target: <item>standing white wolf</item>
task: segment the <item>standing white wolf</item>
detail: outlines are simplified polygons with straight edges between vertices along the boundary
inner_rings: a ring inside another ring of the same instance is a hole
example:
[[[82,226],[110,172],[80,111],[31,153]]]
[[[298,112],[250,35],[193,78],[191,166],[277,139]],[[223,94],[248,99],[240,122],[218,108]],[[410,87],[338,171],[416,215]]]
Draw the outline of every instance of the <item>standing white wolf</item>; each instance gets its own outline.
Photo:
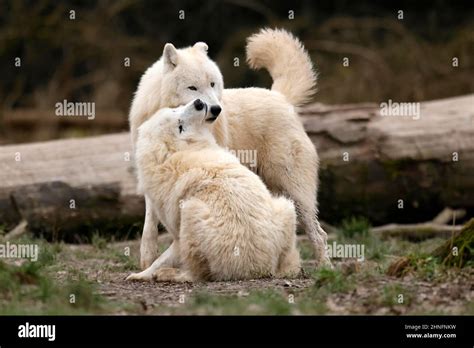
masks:
[[[224,89],[222,75],[218,67],[207,55],[207,45],[201,41],[191,47],[176,49],[171,43],[165,45],[162,57],[145,72],[141,79],[132,104],[129,118],[133,144],[136,144],[138,127],[161,108],[182,106],[199,97],[209,106],[211,114],[218,119],[213,123],[212,132],[219,145],[234,150],[252,150],[257,152],[257,173],[273,193],[285,195],[294,201],[300,224],[313,244],[318,263],[329,262],[325,251],[327,236],[319,224],[317,217],[318,159],[315,147],[305,132],[297,112],[297,107],[308,101],[314,92],[316,77],[310,58],[299,40],[286,31],[265,29],[249,38],[247,46],[247,61],[253,69],[266,68],[273,78],[272,89],[254,88]],[[150,199],[145,194],[146,208],[145,221],[140,250],[142,268],[147,268],[158,257],[157,236],[158,219],[152,209]],[[166,266],[170,252],[166,251],[160,258]]]
[[[241,280],[275,276],[284,278],[297,276],[300,271],[300,258],[296,246],[296,215],[293,203],[284,197],[273,197],[258,176],[242,165],[236,157],[216,143],[210,129],[215,118],[200,99],[196,100],[176,109],[163,108],[139,127],[139,134],[136,146],[136,159],[139,183],[146,193],[155,214],[173,237],[170,255],[156,259],[151,266],[142,272],[130,275],[128,280],[189,281],[212,280]],[[163,266],[164,257],[168,262]]]

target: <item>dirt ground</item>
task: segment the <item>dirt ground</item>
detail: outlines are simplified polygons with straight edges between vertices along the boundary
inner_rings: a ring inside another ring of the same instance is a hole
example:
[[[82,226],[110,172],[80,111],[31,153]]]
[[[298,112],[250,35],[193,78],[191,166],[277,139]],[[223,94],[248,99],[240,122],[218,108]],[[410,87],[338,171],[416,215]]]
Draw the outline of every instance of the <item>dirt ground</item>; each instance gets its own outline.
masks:
[[[299,237],[299,245],[304,264],[304,276],[298,279],[259,279],[246,281],[172,284],[151,282],[130,282],[125,280],[127,275],[138,270],[139,241],[108,242],[98,237],[89,245],[74,245],[62,244],[52,249],[54,261],[42,269],[53,283],[66,288],[72,282],[81,280],[90,287],[92,293],[100,299],[82,309],[86,313],[131,314],[385,314],[393,315],[404,314],[474,314],[474,268],[470,265],[462,269],[446,268],[423,254],[423,250],[428,249],[442,241],[432,240],[420,243],[363,240],[369,250],[366,260],[362,262],[354,260],[334,260],[334,269],[315,269],[308,242],[303,238]],[[415,267],[401,278],[386,275],[387,266],[401,255],[415,255]],[[171,241],[165,234],[161,239],[160,247],[163,251]],[[59,312],[68,312],[68,306],[64,308],[59,307]]]
[[[383,241],[373,237],[359,236],[348,238],[332,235],[329,240],[336,240],[340,243],[358,243],[366,246],[365,260],[361,262],[354,259],[334,259],[334,269],[316,269],[312,257],[310,245],[304,237],[299,237],[298,242],[303,262],[304,275],[297,279],[259,279],[245,281],[171,284],[151,282],[131,282],[125,280],[126,276],[139,270],[139,240],[112,242],[98,236],[94,237],[91,244],[53,244],[29,237],[16,243],[38,243],[40,251],[40,260],[36,263],[14,260],[0,265],[0,314],[165,314],[203,314],[217,315],[221,314],[254,315],[280,314],[284,315],[303,314],[374,314],[378,315],[423,314],[474,314],[474,267],[471,261],[463,269],[446,267],[429,255],[429,251],[441,243],[442,239],[432,239],[416,243],[391,239]],[[402,256],[409,256],[410,265],[402,277],[388,276],[386,272],[389,265]],[[171,241],[167,234],[160,237],[160,250],[164,251]]]

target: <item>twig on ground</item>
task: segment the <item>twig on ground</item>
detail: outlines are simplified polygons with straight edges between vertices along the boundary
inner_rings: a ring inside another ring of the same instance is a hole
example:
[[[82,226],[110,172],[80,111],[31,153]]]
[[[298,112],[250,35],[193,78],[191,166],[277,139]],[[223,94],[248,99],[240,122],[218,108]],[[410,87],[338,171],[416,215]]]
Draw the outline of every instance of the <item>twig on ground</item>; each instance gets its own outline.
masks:
[[[455,221],[465,216],[466,211],[462,209],[454,210],[446,206],[432,221],[422,223],[410,224],[389,224],[376,227],[371,229],[372,232],[378,234],[381,238],[398,237],[410,240],[421,241],[429,238],[438,237],[447,238],[451,237],[462,229],[462,225],[454,225]],[[452,221],[453,221],[453,225],[448,225],[448,223]]]
[[[4,236],[4,239],[7,240],[12,240],[17,238],[23,235],[27,232],[27,226],[28,224],[26,220],[22,220],[19,224]]]
[[[452,236],[452,234],[461,230],[462,226],[457,226],[435,224],[431,222],[426,223],[412,224],[390,224],[372,228],[371,231],[377,234],[382,238],[397,237],[413,240],[422,240],[435,237],[439,237],[448,238]]]
[[[432,221],[432,223],[441,225],[446,224],[452,221],[453,220],[458,220],[462,218],[466,215],[466,211],[462,209],[454,210],[448,207],[447,207],[437,215]]]

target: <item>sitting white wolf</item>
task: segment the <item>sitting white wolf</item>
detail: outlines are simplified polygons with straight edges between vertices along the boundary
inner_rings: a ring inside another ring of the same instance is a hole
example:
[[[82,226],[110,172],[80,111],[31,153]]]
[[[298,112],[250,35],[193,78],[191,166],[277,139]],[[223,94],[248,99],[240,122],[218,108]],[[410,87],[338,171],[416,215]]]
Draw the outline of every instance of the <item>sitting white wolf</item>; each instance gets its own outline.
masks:
[[[308,101],[314,90],[316,79],[310,58],[299,41],[285,30],[270,30],[266,29],[248,39],[247,58],[251,67],[268,69],[274,81],[271,90],[260,88],[224,89],[222,76],[218,66],[207,56],[207,44],[200,42],[185,49],[177,49],[171,44],[166,44],[161,58],[144,73],[137,89],[130,112],[130,126],[133,144],[136,144],[138,127],[161,108],[182,106],[198,98],[209,105],[211,115],[218,118],[210,128],[219,146],[236,151],[250,151],[257,154],[256,172],[273,193],[285,195],[294,201],[299,222],[313,244],[317,263],[329,262],[325,250],[327,237],[317,219],[318,157],[315,147],[307,135],[298,116],[297,107]],[[158,219],[150,208],[149,198],[145,194],[146,212],[140,252],[142,269],[148,267],[158,257]]]
[[[140,273],[129,275],[128,280],[183,281],[251,279],[265,277],[296,277],[300,271],[300,258],[296,246],[296,215],[293,203],[284,197],[273,197],[258,176],[242,165],[234,155],[217,145],[210,129],[215,118],[206,104],[198,99],[184,106],[174,109],[163,108],[139,127],[136,149],[136,159],[139,183],[148,198],[154,212],[173,237],[173,245],[147,269]]]

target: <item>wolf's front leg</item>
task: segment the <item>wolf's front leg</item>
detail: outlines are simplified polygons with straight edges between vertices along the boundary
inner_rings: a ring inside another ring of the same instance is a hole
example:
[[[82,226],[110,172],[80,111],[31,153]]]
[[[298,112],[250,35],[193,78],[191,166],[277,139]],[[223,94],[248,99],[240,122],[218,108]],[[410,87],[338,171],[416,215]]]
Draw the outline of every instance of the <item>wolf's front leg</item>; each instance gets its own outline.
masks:
[[[179,267],[180,262],[179,245],[179,241],[173,241],[169,248],[158,258],[152,263],[150,267],[139,273],[133,273],[126,278],[126,280],[142,280],[144,281],[153,279],[153,275],[155,272],[157,270],[164,267],[171,268]]]
[[[158,257],[158,226],[159,222],[157,217],[154,211],[152,203],[150,199],[145,195],[145,200],[146,210],[144,226],[141,240],[140,249],[140,265],[142,270],[147,269]]]

